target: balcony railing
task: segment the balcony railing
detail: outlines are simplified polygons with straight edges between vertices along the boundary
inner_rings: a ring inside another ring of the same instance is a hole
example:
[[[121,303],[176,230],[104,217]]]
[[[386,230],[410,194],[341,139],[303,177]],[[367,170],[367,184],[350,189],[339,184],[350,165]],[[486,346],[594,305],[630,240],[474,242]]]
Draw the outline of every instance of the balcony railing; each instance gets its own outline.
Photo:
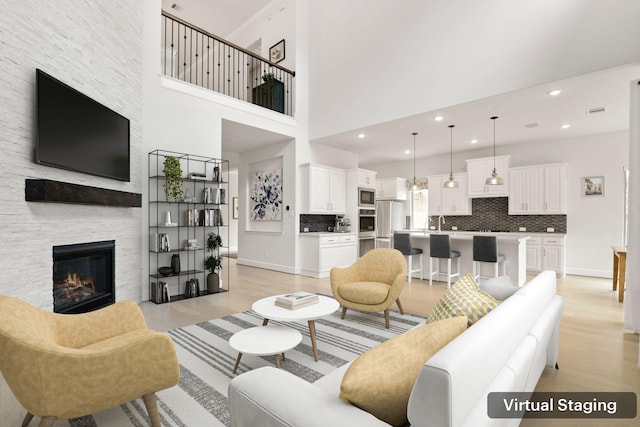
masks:
[[[161,59],[162,73],[168,76],[288,115],[294,116],[294,72],[262,58],[255,54],[164,12],[162,12],[162,46]]]

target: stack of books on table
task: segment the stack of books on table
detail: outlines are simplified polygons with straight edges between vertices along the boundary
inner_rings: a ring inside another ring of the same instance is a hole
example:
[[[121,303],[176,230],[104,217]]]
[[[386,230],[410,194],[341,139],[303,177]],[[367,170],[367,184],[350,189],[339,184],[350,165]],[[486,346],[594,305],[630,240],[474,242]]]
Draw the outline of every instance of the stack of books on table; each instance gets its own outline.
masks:
[[[315,294],[304,292],[297,292],[293,293],[279,296],[276,298],[275,305],[281,307],[293,310],[315,304],[319,302],[319,297]]]

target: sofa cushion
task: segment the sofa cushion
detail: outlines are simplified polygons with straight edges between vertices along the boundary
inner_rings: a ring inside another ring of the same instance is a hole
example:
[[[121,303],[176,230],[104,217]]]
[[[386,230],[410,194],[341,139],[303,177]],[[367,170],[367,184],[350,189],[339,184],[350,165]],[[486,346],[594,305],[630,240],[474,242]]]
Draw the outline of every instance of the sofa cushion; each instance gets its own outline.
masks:
[[[379,282],[353,282],[343,284],[339,287],[338,291],[341,297],[351,302],[372,305],[383,303],[387,298],[391,286],[387,284]]]
[[[452,317],[461,316],[466,316],[469,322],[469,326],[473,324],[493,309],[498,306],[500,302],[490,295],[480,289],[470,273],[468,273],[457,281],[443,297],[438,302],[427,319],[428,323]]]
[[[504,301],[520,289],[519,287],[514,285],[511,280],[509,276],[498,276],[500,277],[491,278],[479,284],[479,288],[483,291],[494,297],[496,299],[500,301]]]
[[[429,358],[466,329],[468,321],[467,317],[461,316],[434,322],[412,330],[391,339],[367,351],[357,358],[348,368],[342,380],[339,397],[392,425],[397,426],[407,422],[407,405],[412,388],[423,365]]]

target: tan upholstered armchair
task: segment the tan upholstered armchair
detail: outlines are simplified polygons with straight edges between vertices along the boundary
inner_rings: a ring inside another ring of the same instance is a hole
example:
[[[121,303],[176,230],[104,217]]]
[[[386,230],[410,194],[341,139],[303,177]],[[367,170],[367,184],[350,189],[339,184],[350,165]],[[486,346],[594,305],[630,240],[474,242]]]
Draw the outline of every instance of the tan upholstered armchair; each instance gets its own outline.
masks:
[[[174,345],[168,335],[148,329],[140,308],[131,301],[120,302],[99,310],[83,314],[64,315],[43,311],[15,298],[0,296],[0,371],[17,399],[28,412],[22,426],[28,425],[34,415],[41,418],[40,427],[52,426],[57,419],[73,418],[98,412],[138,398],[142,396],[153,426],[161,426],[154,392],[176,385],[179,380],[179,367]]]
[[[403,254],[396,249],[384,248],[378,248],[368,252],[351,266],[344,268],[333,268],[330,273],[331,286],[334,297],[343,307],[342,316],[344,320],[347,308],[370,312],[384,311],[386,329],[389,328],[389,308],[395,301],[401,313],[403,313],[399,298],[401,292],[407,280],[407,267]]]

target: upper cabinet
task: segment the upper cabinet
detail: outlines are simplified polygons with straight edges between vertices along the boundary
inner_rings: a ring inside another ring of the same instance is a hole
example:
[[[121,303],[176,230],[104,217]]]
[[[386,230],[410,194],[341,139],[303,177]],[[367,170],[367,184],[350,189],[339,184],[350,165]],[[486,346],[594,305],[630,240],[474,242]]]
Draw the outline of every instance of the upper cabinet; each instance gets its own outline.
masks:
[[[376,187],[376,176],[377,172],[363,169],[358,169],[358,187],[368,188],[375,189]]]
[[[561,164],[542,165],[512,168],[509,173],[509,215],[515,215],[522,214],[526,215],[535,214],[566,214],[566,184],[567,164]]]
[[[472,215],[471,200],[467,196],[467,173],[455,173],[454,178],[459,182],[459,187],[451,189],[444,187],[444,183],[448,180],[449,175],[428,176],[429,184],[428,198],[429,200],[429,215]]]
[[[495,156],[495,168],[498,174],[504,179],[504,185],[485,185],[486,179],[491,176],[494,168],[494,157],[483,158],[466,160],[467,166],[467,175],[468,180],[467,189],[467,196],[472,198],[479,197],[508,197],[509,179],[508,169],[509,171],[510,156]]]
[[[406,179],[397,177],[394,178],[376,179],[376,200],[406,200],[407,196],[406,183]]]
[[[303,170],[302,175],[305,182],[303,186],[303,210],[306,205],[306,213],[331,214],[344,214],[346,211],[346,171],[342,169],[333,168],[325,166],[315,165],[303,165]]]

